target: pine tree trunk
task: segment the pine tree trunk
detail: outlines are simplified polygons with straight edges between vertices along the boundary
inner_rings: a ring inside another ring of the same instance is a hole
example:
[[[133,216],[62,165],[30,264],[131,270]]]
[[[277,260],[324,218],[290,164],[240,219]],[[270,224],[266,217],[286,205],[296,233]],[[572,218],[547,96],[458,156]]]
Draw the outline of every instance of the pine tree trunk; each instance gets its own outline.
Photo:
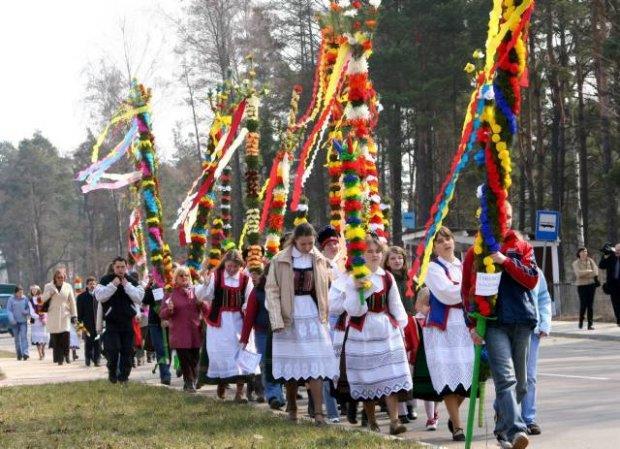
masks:
[[[606,216],[606,235],[608,240],[613,242],[617,241],[618,234],[617,229],[617,201],[615,193],[616,189],[614,181],[610,175],[613,166],[611,136],[611,117],[609,83],[609,79],[603,53],[607,28],[605,14],[605,2],[601,0],[592,0],[592,33],[594,69],[598,94],[599,116],[599,127],[598,132],[603,164],[602,165],[602,174],[606,179],[605,184],[605,194],[607,210],[602,214]]]
[[[402,110],[400,105],[395,104],[387,106],[388,125],[390,130],[389,135],[388,158],[390,177],[390,190],[393,203],[392,212],[392,240],[395,245],[402,245],[402,147]]]

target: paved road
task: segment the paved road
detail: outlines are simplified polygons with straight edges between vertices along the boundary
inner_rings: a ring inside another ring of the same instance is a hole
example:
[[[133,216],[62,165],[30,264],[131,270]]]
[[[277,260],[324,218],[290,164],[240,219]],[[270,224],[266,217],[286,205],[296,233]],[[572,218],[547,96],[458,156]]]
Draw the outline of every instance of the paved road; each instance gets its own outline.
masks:
[[[615,449],[620,447],[616,433],[620,425],[620,416],[618,405],[620,401],[620,341],[604,341],[553,337],[545,340],[541,348],[541,359],[539,363],[539,422],[543,429],[543,434],[532,438],[531,449]],[[35,384],[49,382],[62,382],[106,377],[105,368],[87,368],[79,361],[68,366],[58,367],[50,363],[51,353],[45,361],[32,360],[22,363],[11,359],[0,359],[0,363],[9,378],[0,382],[0,387],[21,384]],[[419,407],[420,419],[409,425],[410,431],[403,435],[407,438],[429,442],[433,447],[462,448],[464,443],[453,443],[445,425],[447,414],[442,404],[440,408],[441,420],[438,432],[428,432],[424,431],[423,408]],[[486,409],[486,428],[476,430],[474,449],[492,448],[497,447],[492,435],[492,415],[493,385],[489,382]],[[132,374],[132,379],[157,383],[150,366],[137,368]],[[12,350],[12,340],[4,335],[0,337],[0,349]],[[463,419],[465,419],[467,403],[464,403]],[[387,421],[381,421],[386,434]],[[212,390],[203,391],[211,396]],[[180,380],[175,380],[174,384],[180,384]]]

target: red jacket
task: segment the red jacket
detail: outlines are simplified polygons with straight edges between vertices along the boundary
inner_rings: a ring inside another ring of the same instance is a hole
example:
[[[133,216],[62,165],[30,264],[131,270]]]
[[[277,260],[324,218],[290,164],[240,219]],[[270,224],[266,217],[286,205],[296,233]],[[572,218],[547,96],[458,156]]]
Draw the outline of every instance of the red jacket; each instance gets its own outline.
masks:
[[[538,281],[538,272],[532,246],[520,237],[516,231],[508,230],[501,251],[507,258],[502,265],[503,271],[499,289],[497,302],[495,311],[499,324],[522,324],[535,325],[537,320],[535,310],[530,291],[535,287]],[[468,310],[472,310],[472,304],[474,300],[476,273],[473,248],[469,248],[463,263],[463,277],[461,293]],[[480,310],[484,314],[490,314],[491,310]],[[484,302],[476,301],[480,307],[484,307]]]
[[[168,320],[170,330],[169,339],[171,348],[178,349],[200,348],[203,340],[200,326],[202,314],[207,312],[207,305],[205,302],[200,308],[196,303],[196,299],[193,287],[188,289],[180,288],[174,288],[170,293],[166,295],[166,301],[163,302],[159,313],[161,319]],[[172,311],[168,308],[167,301],[172,301],[174,307]]]

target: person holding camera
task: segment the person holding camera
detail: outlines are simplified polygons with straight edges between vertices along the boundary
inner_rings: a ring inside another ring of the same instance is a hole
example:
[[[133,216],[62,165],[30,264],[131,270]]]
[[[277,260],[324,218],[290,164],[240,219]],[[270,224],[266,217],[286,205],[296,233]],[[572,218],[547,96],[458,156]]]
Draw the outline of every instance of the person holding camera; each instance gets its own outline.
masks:
[[[607,275],[605,284],[603,286],[603,291],[610,296],[616,319],[617,325],[620,326],[620,243],[617,243],[614,248],[610,243],[606,243],[601,250],[603,254],[602,258],[599,264],[599,268],[606,270]]]
[[[584,247],[580,247],[577,252],[577,259],[572,263],[572,267],[575,274],[576,280],[575,285],[577,286],[580,303],[579,322],[579,329],[583,328],[584,317],[587,312],[588,330],[593,330],[593,304],[596,288],[599,286],[598,281],[598,268],[596,264],[588,255],[588,250]]]
[[[132,366],[134,334],[133,329],[133,320],[137,313],[136,307],[140,305],[144,295],[144,289],[138,282],[127,274],[127,262],[123,257],[118,257],[113,260],[113,272],[102,277],[94,291],[95,297],[102,305],[103,318],[105,322],[104,344],[106,352],[108,376],[111,383],[126,383],[130,374]]]

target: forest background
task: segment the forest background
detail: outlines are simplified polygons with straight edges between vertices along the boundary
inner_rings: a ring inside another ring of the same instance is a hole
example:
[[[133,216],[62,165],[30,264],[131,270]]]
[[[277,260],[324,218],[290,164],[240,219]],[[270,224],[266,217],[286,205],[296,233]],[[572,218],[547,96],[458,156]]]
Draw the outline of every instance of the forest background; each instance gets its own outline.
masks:
[[[0,247],[11,283],[42,283],[49,279],[51,270],[61,263],[78,275],[101,274],[113,256],[127,253],[127,227],[133,200],[129,190],[97,191],[82,196],[74,174],[87,165],[95,138],[127,94],[131,78],[137,76],[158,95],[158,87],[173,85],[185,91],[183,104],[191,118],[189,125],[175,125],[173,147],[162,151],[160,179],[167,236],[175,259],[183,263],[186,254],[170,226],[193,179],[198,175],[212,115],[208,105],[208,92],[228,77],[242,79],[248,68],[246,56],[252,53],[259,84],[269,89],[261,108],[261,148],[263,177],[267,175],[286,119],[292,86],[303,85],[301,109],[305,108],[311,89],[321,32],[315,15],[327,6],[322,0],[187,0],[177,16],[166,17],[176,29],[175,59],[178,63],[177,77],[165,81],[150,79],[148,69],[158,63],[130,50],[150,42],[133,42],[122,23],[118,29],[125,51],[114,60],[102,56],[98,64],[85,67],[84,104],[90,115],[82,144],[75,148],[58,148],[39,131],[15,144],[0,141]],[[618,192],[620,188],[619,138],[620,132],[620,0],[539,0],[529,32],[529,86],[525,89],[518,141],[513,150],[513,186],[511,192],[515,228],[533,234],[536,210],[547,209],[561,211],[562,278],[570,277],[567,267],[577,247],[586,244],[594,253],[605,241],[618,242]],[[490,0],[383,0],[370,70],[382,107],[377,133],[381,194],[393,202],[392,233],[394,243],[401,244],[403,212],[414,212],[418,227],[424,224],[437,191],[447,173],[458,144],[466,105],[472,89],[472,76],[463,70],[475,50],[484,47]],[[456,229],[475,229],[476,187],[482,179],[472,163],[461,176],[446,224]],[[318,227],[328,223],[326,155],[321,153],[306,186],[311,222]],[[233,232],[240,235],[243,217],[243,155],[239,151],[233,161]]]

